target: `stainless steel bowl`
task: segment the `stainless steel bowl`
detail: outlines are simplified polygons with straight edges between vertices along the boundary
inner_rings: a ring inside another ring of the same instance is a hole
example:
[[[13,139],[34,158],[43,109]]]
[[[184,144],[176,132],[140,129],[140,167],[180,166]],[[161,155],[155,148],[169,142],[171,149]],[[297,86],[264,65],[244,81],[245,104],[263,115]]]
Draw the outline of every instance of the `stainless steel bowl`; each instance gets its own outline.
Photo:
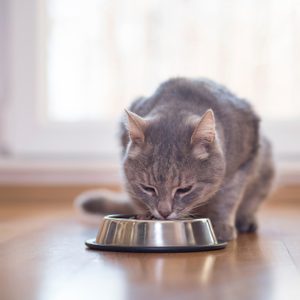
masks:
[[[145,252],[184,252],[221,249],[225,247],[227,243],[219,243],[216,238],[210,220],[206,218],[197,219],[175,220],[138,220],[132,215],[111,215],[105,217],[101,225],[96,239],[87,240],[86,245],[90,248],[94,249],[114,251]]]

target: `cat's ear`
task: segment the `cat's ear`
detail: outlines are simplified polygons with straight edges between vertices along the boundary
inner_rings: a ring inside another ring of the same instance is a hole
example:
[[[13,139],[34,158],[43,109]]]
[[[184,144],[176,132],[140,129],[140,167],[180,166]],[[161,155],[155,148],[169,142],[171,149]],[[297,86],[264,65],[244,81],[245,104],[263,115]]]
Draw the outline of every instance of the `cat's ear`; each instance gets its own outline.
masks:
[[[215,121],[214,114],[212,109],[208,109],[201,118],[196,124],[195,128],[191,137],[191,144],[194,145],[201,143],[202,144],[209,144],[213,142],[215,138],[216,133],[215,126]]]
[[[126,125],[129,135],[130,138],[132,142],[139,144],[143,143],[145,139],[145,137],[144,133],[147,126],[147,121],[141,117],[134,113],[130,111],[125,109],[125,111],[127,115],[127,121]]]

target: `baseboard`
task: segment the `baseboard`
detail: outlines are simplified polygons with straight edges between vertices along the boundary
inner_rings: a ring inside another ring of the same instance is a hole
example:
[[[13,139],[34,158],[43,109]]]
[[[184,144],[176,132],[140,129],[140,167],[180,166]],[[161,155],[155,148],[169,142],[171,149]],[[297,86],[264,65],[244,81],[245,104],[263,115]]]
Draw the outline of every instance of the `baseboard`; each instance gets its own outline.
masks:
[[[56,186],[52,185],[0,185],[0,203],[14,202],[15,203],[33,202],[41,204],[45,203],[46,204],[53,203],[54,206],[62,203],[67,204],[72,204],[76,196],[85,191],[92,189],[105,188],[113,191],[117,191],[121,190],[120,185],[115,184],[89,185],[85,185],[60,185]],[[300,185],[286,185],[278,188],[273,192],[268,201],[272,203],[292,204],[296,203],[300,204]]]
[[[112,185],[106,184],[108,185],[60,185],[56,186],[52,185],[0,185],[0,203],[14,202],[16,203],[33,202],[41,204],[46,203],[46,204],[53,203],[53,205],[57,205],[61,203],[67,204],[71,204],[75,198],[77,196],[81,193],[88,190],[102,188],[111,190],[116,191],[120,190],[120,186],[116,185]]]

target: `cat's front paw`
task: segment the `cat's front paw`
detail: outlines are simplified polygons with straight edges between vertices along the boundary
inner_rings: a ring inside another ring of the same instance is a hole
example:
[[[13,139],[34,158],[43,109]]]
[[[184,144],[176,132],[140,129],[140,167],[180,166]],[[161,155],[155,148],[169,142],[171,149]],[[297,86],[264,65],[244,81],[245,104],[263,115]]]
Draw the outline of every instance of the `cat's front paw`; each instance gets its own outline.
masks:
[[[229,224],[223,223],[213,223],[214,230],[217,238],[219,242],[224,242],[232,240],[236,238],[237,237],[237,233],[235,227]]]
[[[249,233],[254,232],[256,231],[258,227],[257,222],[255,216],[251,215],[247,216],[239,216],[236,221],[236,226],[237,230],[241,233]]]

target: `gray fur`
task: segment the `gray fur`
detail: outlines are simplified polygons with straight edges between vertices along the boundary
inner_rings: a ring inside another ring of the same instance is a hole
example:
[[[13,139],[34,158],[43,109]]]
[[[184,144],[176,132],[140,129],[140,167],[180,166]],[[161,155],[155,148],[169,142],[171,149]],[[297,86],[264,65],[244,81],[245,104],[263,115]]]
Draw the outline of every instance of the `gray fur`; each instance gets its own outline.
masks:
[[[241,232],[247,232],[256,230],[255,214],[259,205],[267,195],[273,178],[273,165],[270,146],[267,140],[261,134],[259,128],[259,119],[248,102],[237,97],[224,87],[207,79],[196,80],[181,78],[176,78],[167,81],[161,85],[151,97],[137,99],[129,108],[130,111],[143,118],[148,125],[142,128],[143,139],[134,140],[128,131],[128,122],[125,117],[121,125],[122,163],[126,188],[131,202],[139,213],[151,214],[158,218],[207,217],[211,219],[217,235],[220,240],[229,240],[236,237],[236,229]],[[190,120],[200,120],[208,109],[212,109],[215,120],[215,137],[213,142],[202,139],[195,145],[191,144],[191,137],[195,129],[196,123]],[[188,193],[179,193],[179,189],[193,187]],[[195,156],[193,151],[204,151],[204,155]],[[157,192],[148,191],[146,187],[153,187]]]

